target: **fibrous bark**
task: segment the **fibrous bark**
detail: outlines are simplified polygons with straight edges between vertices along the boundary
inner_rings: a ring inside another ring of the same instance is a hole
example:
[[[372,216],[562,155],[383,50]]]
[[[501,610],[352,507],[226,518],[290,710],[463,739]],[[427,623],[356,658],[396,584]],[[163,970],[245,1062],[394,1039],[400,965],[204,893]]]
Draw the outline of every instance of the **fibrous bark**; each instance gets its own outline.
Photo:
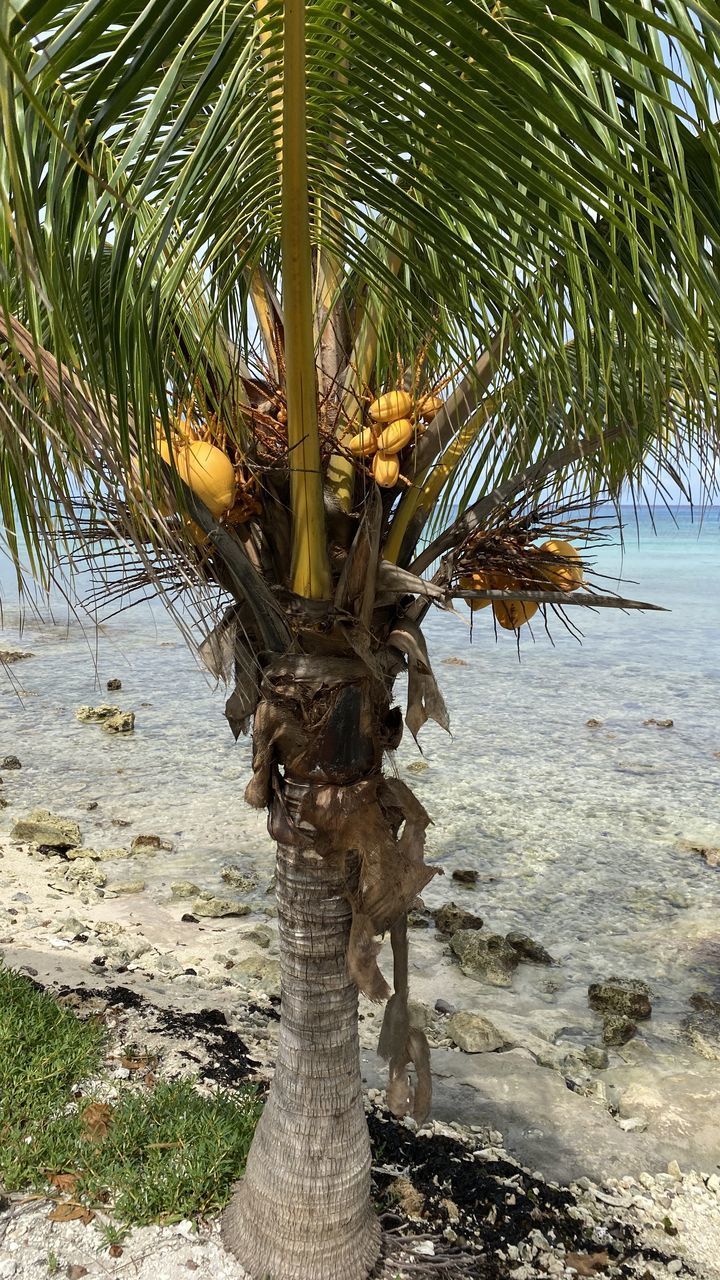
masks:
[[[314,857],[311,848],[277,845],[277,887],[281,957],[282,1015],[275,1079],[256,1134],[243,1180],[224,1216],[224,1241],[255,1280],[364,1280],[377,1261],[381,1232],[370,1202],[370,1146],[364,1110],[357,1025],[357,988],[347,974],[346,955],[352,918],[345,863]],[[304,788],[285,783],[285,802],[291,815],[296,814]]]

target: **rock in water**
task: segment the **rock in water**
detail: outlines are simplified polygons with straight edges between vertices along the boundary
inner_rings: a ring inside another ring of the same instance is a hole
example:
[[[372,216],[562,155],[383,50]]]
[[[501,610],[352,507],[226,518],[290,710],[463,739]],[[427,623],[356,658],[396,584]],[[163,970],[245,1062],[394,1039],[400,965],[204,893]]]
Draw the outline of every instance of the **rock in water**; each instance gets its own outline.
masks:
[[[134,854],[147,854],[154,853],[159,851],[172,852],[174,847],[173,843],[154,834],[140,834],[134,838],[131,844],[131,852]]]
[[[250,915],[251,907],[247,904],[217,897],[209,893],[200,896],[195,900],[191,908],[192,914],[199,918],[219,918],[229,916],[241,916]]]
[[[448,1018],[445,1028],[452,1041],[464,1052],[471,1053],[493,1052],[507,1044],[502,1034],[489,1020],[478,1014],[461,1010]]]
[[[478,872],[473,869],[455,869],[452,873],[452,880],[460,884],[471,886],[476,884],[478,880]]]
[[[179,881],[171,884],[170,889],[172,898],[177,899],[185,899],[195,897],[201,893],[200,887],[193,882],[187,881]]]
[[[83,705],[76,710],[76,719],[82,723],[102,723],[116,715],[120,714],[120,709],[116,706],[108,704],[101,704],[95,707],[87,705]]]
[[[591,1008],[602,1013],[618,1014],[633,1019],[646,1019],[651,1016],[652,1008],[650,997],[650,989],[644,980],[612,977],[604,981],[590,984],[588,991],[589,1004]]]
[[[450,942],[451,949],[458,958],[462,972],[469,976],[478,977],[493,985],[500,986],[511,986],[512,976],[519,963],[519,956],[515,949],[500,935],[483,936],[476,930],[463,929],[455,933]]]
[[[27,651],[3,649],[0,649],[0,664],[8,665],[20,661],[34,657],[33,653]]]
[[[0,768],[9,771],[22,769],[21,762],[17,756],[9,755],[4,758],[0,764]]]
[[[696,1052],[709,1061],[720,1061],[720,1002],[703,992],[696,992],[689,998],[693,1012],[687,1015],[681,1024],[683,1033]]]
[[[253,874],[249,875],[245,874],[235,867],[229,865],[222,868],[220,873],[223,881],[242,892],[249,892],[257,888],[258,881],[257,876]]]
[[[552,957],[546,949],[528,935],[519,931],[511,931],[506,936],[506,940],[515,950],[521,959],[537,964],[552,965],[554,962]]]
[[[135,725],[135,712],[120,712],[103,721],[102,727],[105,731],[117,734],[123,734],[133,732]]]
[[[11,839],[35,844],[59,851],[67,851],[79,846],[82,838],[78,824],[70,820],[58,817],[43,809],[35,809],[26,818],[17,820],[11,831]]]
[[[637,1026],[631,1019],[621,1014],[610,1013],[605,1015],[603,1027],[603,1038],[604,1044],[613,1047],[619,1047],[627,1043],[637,1032]]]
[[[107,681],[106,687],[108,691],[119,691],[122,687],[122,683],[120,679],[116,678],[112,678]]]
[[[482,918],[468,911],[451,901],[438,909],[434,912],[435,926],[439,933],[449,936],[460,930],[476,930],[481,928],[483,924]]]

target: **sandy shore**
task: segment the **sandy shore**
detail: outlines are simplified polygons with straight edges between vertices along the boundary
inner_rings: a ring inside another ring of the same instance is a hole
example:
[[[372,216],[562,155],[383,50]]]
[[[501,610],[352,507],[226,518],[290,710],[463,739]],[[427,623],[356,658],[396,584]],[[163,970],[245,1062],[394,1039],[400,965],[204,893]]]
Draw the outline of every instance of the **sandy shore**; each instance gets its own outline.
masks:
[[[618,1215],[663,1261],[647,1259],[646,1275],[690,1274],[705,1280],[720,1280],[720,1071],[716,1062],[698,1056],[690,1062],[655,1062],[640,1038],[591,1062],[564,1032],[562,1012],[549,1004],[531,1011],[519,991],[494,987],[461,972],[443,941],[430,926],[411,932],[414,1018],[426,1028],[433,1050],[436,1130],[486,1147],[540,1179],[569,1187],[592,1215]],[[0,841],[0,950],[6,962],[51,988],[99,995],[121,989],[138,993],[149,1006],[180,1011],[218,1010],[244,1046],[259,1080],[272,1075],[279,984],[276,923],[268,884],[228,886],[228,898],[250,914],[207,918],[192,913],[202,907],[202,886],[185,885],[164,900],[142,887],[135,856],[105,860],[48,853],[4,837]],[[0,1276],[39,1280],[50,1238],[91,1275],[131,1275],[161,1280],[192,1270],[224,1280],[240,1280],[242,1273],[222,1249],[212,1225],[198,1237],[190,1227],[137,1230],[122,1259],[89,1262],[77,1224],[48,1223],[42,1206],[15,1201],[0,1219]],[[212,1056],[206,1045],[189,1053],[183,1037],[144,1019],[143,1043],[161,1046],[165,1074],[194,1073]],[[369,1106],[381,1105],[384,1073],[374,1051],[381,1011],[362,1001],[361,1040]],[[453,1010],[484,1016],[500,1036],[500,1048],[485,1052],[462,1052],[451,1034]],[[508,1274],[527,1280],[538,1274],[564,1274],[537,1253],[503,1258]],[[132,1039],[134,1013],[128,1009],[115,1013],[115,1030]],[[661,1227],[672,1206],[673,1238]],[[609,1265],[591,1274],[622,1274]],[[598,1019],[587,1009],[587,1030]],[[547,1259],[562,1257],[548,1245]]]

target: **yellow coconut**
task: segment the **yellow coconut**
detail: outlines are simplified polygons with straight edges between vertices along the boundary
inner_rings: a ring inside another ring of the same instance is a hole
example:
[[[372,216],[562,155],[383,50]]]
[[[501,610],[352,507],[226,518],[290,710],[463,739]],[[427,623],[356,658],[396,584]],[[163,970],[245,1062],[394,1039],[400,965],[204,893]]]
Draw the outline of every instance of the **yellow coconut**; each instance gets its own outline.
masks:
[[[583,582],[583,568],[579,552],[573,545],[566,541],[558,540],[550,540],[541,545],[539,550],[545,562],[539,570],[544,578],[558,589],[565,592],[570,592],[580,587]],[[550,562],[552,557],[557,557],[559,561],[557,567]]]
[[[471,575],[462,577],[459,584],[462,590],[502,590],[507,584],[506,575],[484,571],[477,571]],[[472,599],[467,601],[473,612],[488,607],[493,601],[485,599]]]
[[[169,442],[163,425],[160,419],[157,419],[155,431],[155,447],[157,452],[166,463],[170,465],[172,458],[172,453],[175,452],[175,448]]]
[[[179,475],[217,519],[234,504],[236,492],[235,470],[230,460],[224,452],[207,442],[191,441],[179,449],[177,464]]]
[[[405,390],[393,390],[382,395],[371,404],[369,410],[370,417],[377,422],[385,423],[408,417],[412,409],[412,398]]]
[[[350,438],[347,442],[347,447],[355,456],[368,456],[375,452],[377,445],[376,433],[369,426]]]
[[[443,406],[443,401],[441,397],[432,394],[424,397],[418,401],[415,409],[416,415],[426,421],[430,422]]]
[[[398,453],[414,439],[414,428],[412,422],[405,417],[391,422],[380,434],[377,441],[377,449],[388,454]]]
[[[534,602],[513,600],[509,601],[493,601],[493,609],[496,621],[501,628],[508,630],[517,630],[531,619],[538,611],[538,604]]]
[[[399,457],[395,454],[389,454],[378,452],[373,456],[372,467],[372,473],[377,484],[383,487],[394,487],[398,482],[400,470]]]

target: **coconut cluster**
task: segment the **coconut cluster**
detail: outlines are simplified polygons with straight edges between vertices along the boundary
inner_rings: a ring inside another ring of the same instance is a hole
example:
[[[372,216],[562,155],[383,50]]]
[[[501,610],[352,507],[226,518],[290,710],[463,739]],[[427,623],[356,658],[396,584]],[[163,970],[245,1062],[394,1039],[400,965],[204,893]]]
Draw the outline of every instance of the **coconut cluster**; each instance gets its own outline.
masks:
[[[462,590],[497,590],[514,591],[550,588],[564,592],[572,592],[583,585],[583,566],[579,552],[570,542],[552,538],[538,547],[533,546],[526,548],[529,555],[523,578],[502,570],[477,570],[460,578],[459,583]],[[531,620],[540,607],[535,601],[496,601],[473,599],[468,602],[473,612],[491,605],[496,622],[503,629],[516,631]]]
[[[345,442],[348,448],[356,457],[372,457],[371,470],[376,483],[382,487],[393,489],[400,479],[400,455],[405,448],[410,445],[424,428],[424,424],[432,419],[442,406],[442,400],[434,395],[428,395],[415,402],[406,390],[396,389],[384,393],[371,404],[368,411],[370,424]]]

